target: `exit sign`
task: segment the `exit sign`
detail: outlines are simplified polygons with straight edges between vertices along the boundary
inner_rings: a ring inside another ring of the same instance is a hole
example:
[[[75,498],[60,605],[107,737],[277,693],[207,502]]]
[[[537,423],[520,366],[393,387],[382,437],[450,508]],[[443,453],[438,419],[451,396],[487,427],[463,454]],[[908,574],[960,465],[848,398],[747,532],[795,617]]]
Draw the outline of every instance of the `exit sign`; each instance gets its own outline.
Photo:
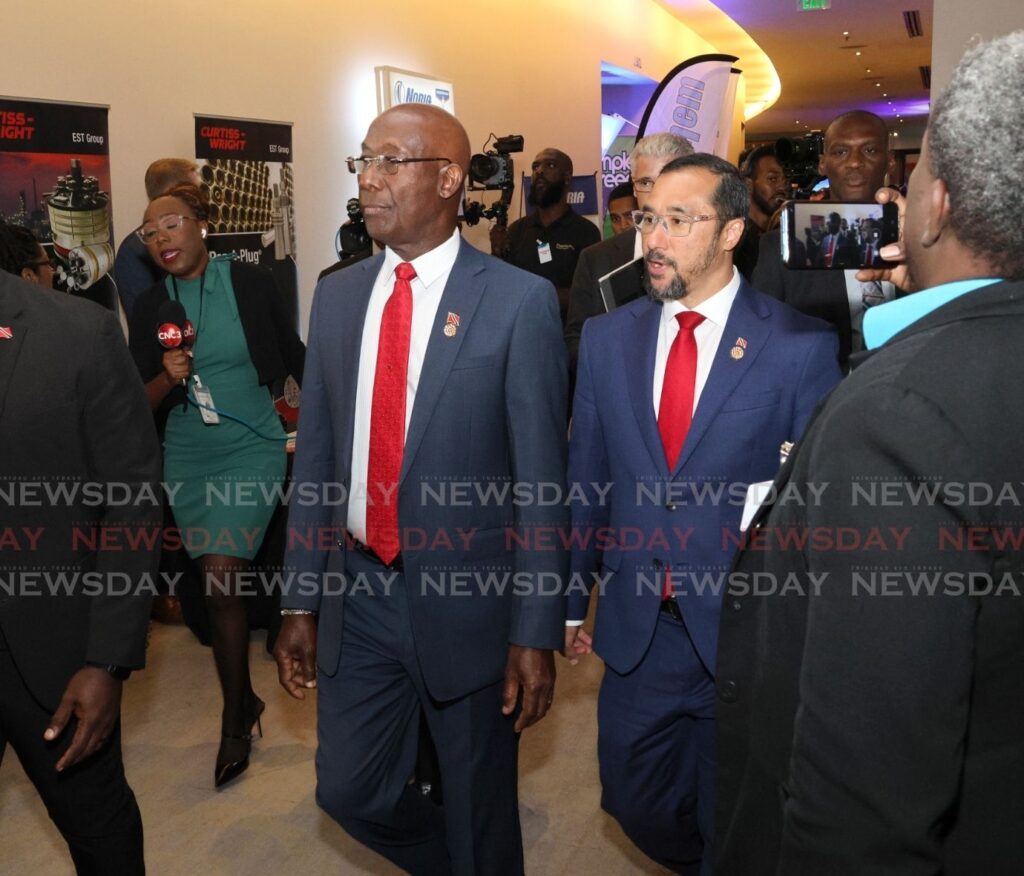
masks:
[[[801,11],[824,10],[830,9],[831,4],[831,0],[798,0],[798,9]]]

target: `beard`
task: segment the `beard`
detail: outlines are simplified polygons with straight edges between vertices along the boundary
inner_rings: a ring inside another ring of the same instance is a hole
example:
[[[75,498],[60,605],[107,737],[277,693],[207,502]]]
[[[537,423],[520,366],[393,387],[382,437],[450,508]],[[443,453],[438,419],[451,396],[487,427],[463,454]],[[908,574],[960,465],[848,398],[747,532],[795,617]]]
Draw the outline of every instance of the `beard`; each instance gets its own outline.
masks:
[[[775,195],[768,201],[755,191],[750,197],[753,202],[764,215],[771,217],[785,199]]]
[[[653,301],[665,302],[684,299],[688,295],[689,290],[685,282],[676,269],[667,287],[662,289],[657,289],[653,286],[649,275],[645,272],[643,279],[643,287],[648,297]],[[665,263],[670,265],[675,269],[675,263]]]
[[[559,202],[565,190],[567,184],[564,179],[557,182],[547,182],[539,188],[535,185],[531,188],[529,196],[527,200],[533,207],[544,208],[549,207]]]
[[[686,298],[690,290],[686,280],[679,271],[678,264],[675,260],[669,258],[663,250],[652,250],[645,256],[645,260],[652,257],[657,261],[671,268],[673,272],[672,276],[666,287],[659,289],[654,286],[648,273],[644,271],[643,286],[646,293],[651,300],[660,302],[681,300]],[[691,277],[699,277],[708,271],[717,256],[716,241],[712,240],[704,252],[691,273]]]

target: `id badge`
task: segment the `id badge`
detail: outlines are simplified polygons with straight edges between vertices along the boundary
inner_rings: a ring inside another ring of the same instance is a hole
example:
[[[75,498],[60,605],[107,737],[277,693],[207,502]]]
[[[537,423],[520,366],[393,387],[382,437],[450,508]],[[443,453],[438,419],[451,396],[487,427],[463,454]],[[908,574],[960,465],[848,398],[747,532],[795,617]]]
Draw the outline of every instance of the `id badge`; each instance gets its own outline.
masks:
[[[214,425],[219,424],[220,420],[219,416],[213,408],[215,407],[209,388],[203,385],[198,375],[194,375],[194,395],[199,407],[200,414],[205,425]]]
[[[540,265],[552,262],[552,253],[550,243],[546,242],[542,242],[538,240],[537,243],[537,250]]]

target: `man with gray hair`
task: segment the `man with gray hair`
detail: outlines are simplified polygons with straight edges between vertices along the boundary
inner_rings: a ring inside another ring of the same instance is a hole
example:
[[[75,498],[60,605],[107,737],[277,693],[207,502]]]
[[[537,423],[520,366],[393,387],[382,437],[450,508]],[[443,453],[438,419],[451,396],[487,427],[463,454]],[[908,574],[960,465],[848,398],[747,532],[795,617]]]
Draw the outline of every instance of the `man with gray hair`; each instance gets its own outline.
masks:
[[[607,240],[594,244],[583,251],[577,264],[570,293],[565,338],[570,354],[570,367],[574,373],[583,323],[586,319],[611,309],[608,305],[619,306],[643,295],[641,238],[634,228]],[[639,139],[630,154],[629,161],[633,187],[639,210],[643,210],[658,175],[671,160],[694,153],[691,143],[683,137],[669,133],[658,133]],[[619,272],[613,281],[606,283],[606,290],[615,299],[606,304],[602,296],[600,281],[612,272],[632,263],[636,270],[625,269]]]
[[[750,528],[759,537],[736,560],[719,637],[716,874],[987,874],[1024,872],[1021,790],[1024,785],[1024,740],[1018,728],[1024,693],[1024,556],[1022,538],[1024,406],[1019,403],[1024,367],[1019,351],[1024,331],[1024,228],[1019,222],[1024,155],[1018,147],[1020,118],[1024,117],[1024,30],[969,50],[934,106],[906,200],[886,189],[876,199],[900,204],[904,240],[880,252],[901,267],[859,275],[922,291],[872,309],[863,321],[867,352],[853,358],[854,372],[832,393],[774,483],[775,495],[790,497],[757,514]],[[744,582],[788,582],[785,594],[757,596]],[[799,534],[824,533],[816,545]],[[815,501],[801,505],[815,484]]]

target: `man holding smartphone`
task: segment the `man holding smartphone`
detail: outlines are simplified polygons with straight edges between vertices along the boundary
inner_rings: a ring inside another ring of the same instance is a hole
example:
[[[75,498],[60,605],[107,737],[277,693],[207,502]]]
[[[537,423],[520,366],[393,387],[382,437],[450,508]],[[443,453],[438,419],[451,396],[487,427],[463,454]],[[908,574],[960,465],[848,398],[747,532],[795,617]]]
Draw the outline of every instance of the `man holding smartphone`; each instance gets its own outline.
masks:
[[[838,270],[843,264],[842,259],[830,269],[810,270],[790,270],[782,263],[780,231],[773,229],[762,236],[752,284],[757,289],[789,304],[801,312],[821,318],[833,324],[839,333],[839,362],[844,369],[851,353],[864,349],[861,325],[865,310],[872,305],[893,299],[897,293],[896,286],[887,282],[861,282],[856,279],[856,269]],[[888,147],[888,132],[882,119],[871,112],[856,110],[839,115],[826,129],[823,153],[819,162],[819,172],[829,179],[829,200],[872,202],[875,191],[885,185],[886,174],[893,168],[893,156]],[[821,206],[829,212],[827,201]]]

